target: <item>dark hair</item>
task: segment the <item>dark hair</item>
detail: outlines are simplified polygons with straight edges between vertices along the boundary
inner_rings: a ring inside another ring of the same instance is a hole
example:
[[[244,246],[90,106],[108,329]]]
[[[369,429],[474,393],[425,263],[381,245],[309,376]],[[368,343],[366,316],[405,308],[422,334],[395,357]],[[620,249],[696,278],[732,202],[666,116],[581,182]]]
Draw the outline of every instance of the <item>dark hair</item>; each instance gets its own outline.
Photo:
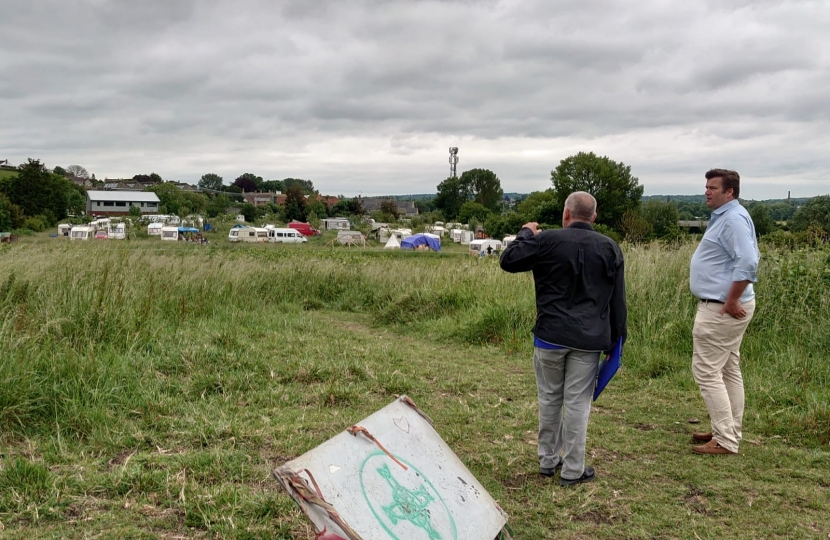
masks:
[[[724,192],[728,189],[733,189],[733,195],[734,199],[738,199],[740,190],[740,176],[736,171],[725,169],[712,169],[705,174],[705,178],[708,180],[715,178],[722,178],[722,192]]]

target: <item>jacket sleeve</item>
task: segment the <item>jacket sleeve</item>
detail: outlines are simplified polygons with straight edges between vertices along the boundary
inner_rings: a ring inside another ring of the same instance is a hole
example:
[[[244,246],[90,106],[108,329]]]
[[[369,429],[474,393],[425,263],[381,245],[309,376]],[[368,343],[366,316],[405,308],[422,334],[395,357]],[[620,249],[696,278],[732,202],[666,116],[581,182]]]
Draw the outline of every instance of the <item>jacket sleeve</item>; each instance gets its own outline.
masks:
[[[523,228],[517,235],[516,239],[512,241],[502,253],[500,259],[500,265],[502,269],[508,272],[515,273],[529,271],[533,270],[538,257],[539,247],[539,242],[537,236],[529,228]]]
[[[621,251],[618,256],[619,258],[619,263],[615,273],[615,280],[614,289],[611,300],[611,312],[610,316],[612,344],[612,347],[621,336],[624,343],[627,338],[627,308],[625,286],[625,280],[624,261]]]

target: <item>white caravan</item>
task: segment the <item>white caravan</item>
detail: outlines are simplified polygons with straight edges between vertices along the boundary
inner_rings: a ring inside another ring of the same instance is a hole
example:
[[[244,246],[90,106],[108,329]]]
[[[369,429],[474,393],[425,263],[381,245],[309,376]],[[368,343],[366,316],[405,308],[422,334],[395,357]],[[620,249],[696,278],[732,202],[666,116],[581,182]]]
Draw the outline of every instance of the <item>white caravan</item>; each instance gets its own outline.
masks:
[[[161,241],[177,241],[179,238],[179,231],[177,226],[166,226],[161,228]]]
[[[161,231],[164,226],[161,222],[154,222],[149,224],[148,225],[147,230],[147,234],[151,236],[161,236]]]
[[[111,239],[126,239],[126,223],[116,223],[111,225],[108,231],[108,237]]]
[[[507,235],[509,236],[505,236],[502,242],[502,249],[506,249],[511,242],[516,239],[516,235]]]
[[[95,231],[94,227],[88,226],[73,226],[70,232],[70,240],[90,240],[94,238]]]
[[[474,240],[470,243],[469,254],[472,255],[488,255],[500,252],[502,248],[502,242],[494,239],[477,239],[479,240]]]

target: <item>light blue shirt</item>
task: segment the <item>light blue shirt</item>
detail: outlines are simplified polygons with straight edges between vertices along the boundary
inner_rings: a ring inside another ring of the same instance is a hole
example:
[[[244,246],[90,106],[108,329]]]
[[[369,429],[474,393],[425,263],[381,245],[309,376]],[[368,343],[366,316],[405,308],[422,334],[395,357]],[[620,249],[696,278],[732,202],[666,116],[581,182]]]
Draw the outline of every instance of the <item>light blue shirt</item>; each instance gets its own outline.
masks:
[[[755,297],[752,283],[757,282],[757,271],[760,255],[756,239],[754,225],[746,209],[736,200],[732,200],[713,211],[705,233],[691,260],[690,271],[690,290],[697,298],[725,302],[733,282],[746,280],[750,281],[740,298],[741,303],[747,302]]]

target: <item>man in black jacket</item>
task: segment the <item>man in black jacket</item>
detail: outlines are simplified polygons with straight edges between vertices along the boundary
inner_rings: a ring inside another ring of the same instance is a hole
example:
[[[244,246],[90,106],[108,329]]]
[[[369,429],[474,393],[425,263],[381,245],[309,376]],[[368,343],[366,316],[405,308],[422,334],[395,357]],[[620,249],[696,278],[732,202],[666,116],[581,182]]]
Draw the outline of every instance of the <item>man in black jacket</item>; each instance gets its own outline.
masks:
[[[511,273],[532,271],[535,283],[537,316],[534,328],[534,360],[539,406],[539,425],[538,448],[541,475],[552,476],[561,468],[560,485],[569,485],[592,480],[595,475],[593,468],[585,466],[585,450],[588,421],[600,354],[611,349],[620,337],[625,341],[627,312],[625,293],[623,255],[618,245],[611,239],[594,231],[591,224],[596,218],[596,199],[586,192],[574,192],[566,199],[563,217],[563,229],[540,231],[536,222],[526,223],[499,259],[502,269]]]

